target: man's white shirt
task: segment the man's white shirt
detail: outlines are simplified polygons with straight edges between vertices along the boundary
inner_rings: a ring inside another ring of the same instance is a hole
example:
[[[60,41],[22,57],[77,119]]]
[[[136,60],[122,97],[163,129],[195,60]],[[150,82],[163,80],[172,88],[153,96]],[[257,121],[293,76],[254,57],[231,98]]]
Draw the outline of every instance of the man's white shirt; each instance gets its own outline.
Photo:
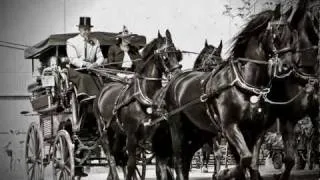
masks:
[[[71,64],[77,67],[82,67],[87,62],[94,63],[94,62],[100,65],[103,63],[104,59],[103,55],[100,48],[100,44],[98,40],[97,39],[86,41],[80,34],[76,36],[67,40],[67,54]],[[86,53],[85,51],[86,48]]]

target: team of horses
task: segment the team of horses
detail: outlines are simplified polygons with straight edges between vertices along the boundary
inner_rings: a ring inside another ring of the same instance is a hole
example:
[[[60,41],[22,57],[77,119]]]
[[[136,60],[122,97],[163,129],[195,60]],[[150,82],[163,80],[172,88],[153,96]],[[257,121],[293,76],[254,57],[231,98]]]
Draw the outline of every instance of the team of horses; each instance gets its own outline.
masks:
[[[273,10],[267,10],[253,16],[246,25],[235,38],[228,58],[224,60],[221,57],[222,42],[217,48],[205,42],[205,46],[199,55],[192,70],[181,70],[182,51],[177,49],[172,40],[171,33],[167,30],[164,37],[159,32],[157,37],[144,47],[141,60],[130,83],[116,82],[106,82],[94,104],[101,137],[101,143],[107,156],[110,168],[108,179],[119,179],[116,166],[122,166],[126,179],[139,179],[136,169],[140,151],[149,143],[156,158],[156,171],[157,179],[188,179],[191,161],[195,152],[208,142],[215,144],[222,135],[227,139],[231,151],[236,161],[236,167],[222,170],[213,175],[213,179],[245,179],[248,171],[251,179],[261,179],[257,164],[263,135],[279,117],[285,149],[285,171],[276,178],[285,180],[289,178],[294,162],[295,146],[294,127],[298,120],[305,116],[310,116],[317,134],[319,126],[319,101],[318,96],[319,88],[319,19],[311,12],[312,2],[300,0],[296,7],[282,13],[279,5]],[[162,81],[164,77],[168,79],[168,83],[163,87]],[[175,177],[171,171],[172,167],[175,171]]]

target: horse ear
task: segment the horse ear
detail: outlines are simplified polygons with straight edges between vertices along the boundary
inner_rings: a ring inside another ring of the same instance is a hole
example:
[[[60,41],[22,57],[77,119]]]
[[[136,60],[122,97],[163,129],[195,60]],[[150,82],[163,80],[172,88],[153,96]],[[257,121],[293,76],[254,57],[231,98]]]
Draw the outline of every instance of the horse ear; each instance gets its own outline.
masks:
[[[306,11],[307,5],[307,0],[299,0],[298,4],[295,6],[292,12],[287,21],[289,22],[289,23],[293,28],[297,28],[298,24],[303,17]]]
[[[205,47],[208,47],[209,46],[206,38],[205,40]]]
[[[292,13],[293,9],[293,7],[290,7],[284,14],[287,20],[289,18]]]
[[[222,40],[220,40],[220,43],[218,47],[219,52],[221,53],[222,47],[223,47],[222,42]]]
[[[171,34],[169,30],[167,28],[166,32],[166,36],[170,43],[171,42],[172,42]]]
[[[158,31],[158,37],[159,39],[163,37],[162,36],[159,30]]]
[[[275,19],[276,19],[280,18],[281,14],[281,5],[282,4],[278,3],[275,8],[274,13],[274,15]]]

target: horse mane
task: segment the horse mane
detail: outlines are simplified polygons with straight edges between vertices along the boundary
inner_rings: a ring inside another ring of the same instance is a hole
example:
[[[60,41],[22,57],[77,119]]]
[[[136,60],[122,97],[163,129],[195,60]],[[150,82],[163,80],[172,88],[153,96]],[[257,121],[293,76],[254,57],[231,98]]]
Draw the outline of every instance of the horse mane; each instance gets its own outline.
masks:
[[[308,21],[304,23],[306,24],[306,30],[308,34],[311,37],[309,38],[312,43],[312,44],[317,45],[318,45],[319,37],[316,31],[312,25],[313,22],[316,27],[317,28],[319,27],[319,23],[320,23],[317,18],[313,21],[312,21],[311,17],[306,14],[306,18],[305,21]],[[309,21],[309,24],[308,22]]]
[[[149,43],[145,46],[142,52],[142,59],[144,60],[148,58],[151,54],[153,54],[157,47],[157,44],[158,38],[153,39],[150,43]]]
[[[256,36],[258,37],[262,31],[263,32],[267,27],[269,22],[273,19],[274,15],[274,11],[270,10],[266,10],[259,13],[255,15],[251,16],[251,19],[241,31],[232,40],[232,45],[230,51],[229,49],[230,55],[231,56],[227,59],[234,57],[244,57],[244,53],[251,38],[251,37]]]
[[[158,38],[153,39],[150,43],[149,43],[145,46],[142,52],[142,58],[145,59],[149,57],[149,55],[153,54],[154,52],[157,48],[157,44]],[[183,56],[181,51],[177,50],[176,53],[177,58],[179,62],[183,59]]]

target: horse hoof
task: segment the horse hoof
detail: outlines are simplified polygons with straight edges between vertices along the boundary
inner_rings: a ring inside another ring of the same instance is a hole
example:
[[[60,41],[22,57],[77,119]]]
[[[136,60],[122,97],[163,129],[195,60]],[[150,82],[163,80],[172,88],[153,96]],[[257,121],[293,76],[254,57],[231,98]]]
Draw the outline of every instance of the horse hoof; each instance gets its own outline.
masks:
[[[212,180],[218,180],[216,176],[216,173],[213,173],[212,178]]]
[[[208,168],[204,167],[203,167],[201,171],[204,173],[208,173]]]
[[[216,176],[214,177],[218,180],[224,180],[226,175],[229,171],[229,169],[225,169],[221,170],[217,173],[212,176]]]

